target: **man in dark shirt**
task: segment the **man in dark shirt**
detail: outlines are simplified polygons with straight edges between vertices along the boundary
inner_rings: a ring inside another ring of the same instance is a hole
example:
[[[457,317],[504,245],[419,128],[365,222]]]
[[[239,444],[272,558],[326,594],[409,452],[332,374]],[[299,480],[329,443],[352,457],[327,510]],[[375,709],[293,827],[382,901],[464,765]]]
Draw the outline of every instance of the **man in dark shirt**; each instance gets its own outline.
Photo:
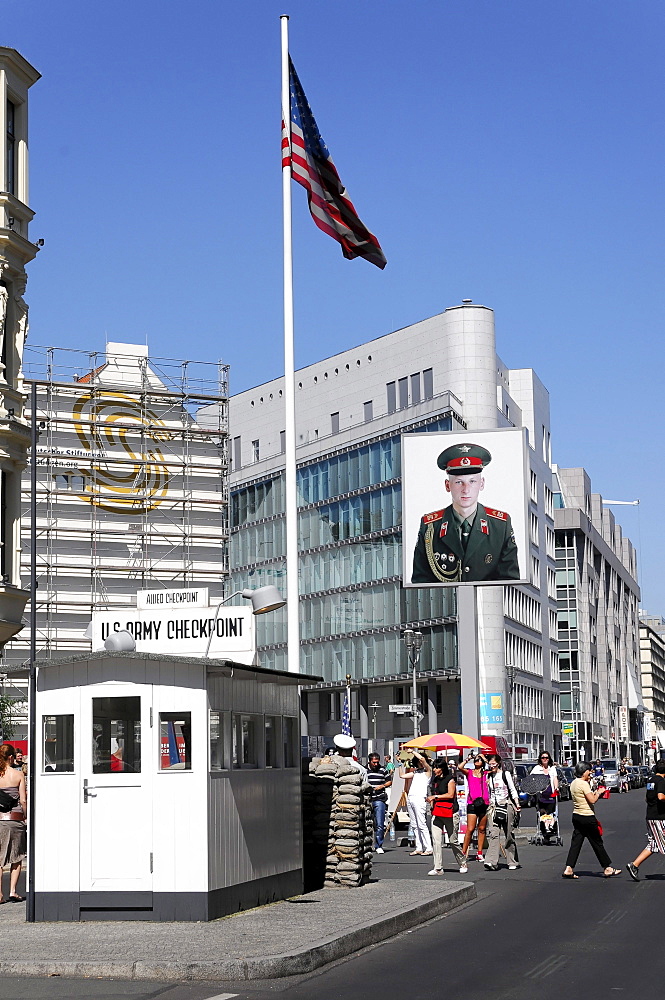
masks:
[[[367,779],[372,789],[372,804],[374,819],[376,853],[384,854],[384,850],[382,846],[384,837],[384,829],[387,800],[386,789],[392,785],[392,778],[380,763],[380,757],[378,753],[371,753],[368,759]]]
[[[655,764],[654,773],[649,778],[646,788],[646,806],[647,846],[632,863],[627,864],[627,869],[632,879],[638,881],[638,867],[654,853],[665,854],[665,760],[660,760]]]

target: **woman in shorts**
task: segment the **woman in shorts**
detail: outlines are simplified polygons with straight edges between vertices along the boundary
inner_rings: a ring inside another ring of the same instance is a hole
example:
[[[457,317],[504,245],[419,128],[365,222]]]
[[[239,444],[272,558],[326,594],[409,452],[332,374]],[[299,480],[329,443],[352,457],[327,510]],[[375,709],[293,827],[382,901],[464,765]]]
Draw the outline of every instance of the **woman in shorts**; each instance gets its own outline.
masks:
[[[646,811],[647,845],[632,863],[627,864],[627,869],[632,879],[638,881],[638,867],[654,853],[665,855],[665,760],[660,760],[655,764],[654,773],[649,778],[646,788]]]
[[[489,795],[486,770],[486,759],[481,753],[473,758],[473,768],[460,764],[459,769],[466,777],[468,785],[467,808],[467,826],[462,849],[464,860],[460,868],[460,872],[465,873],[467,869],[468,853],[474,831],[477,827],[478,842],[476,860],[480,862],[484,861],[483,849],[485,844]]]

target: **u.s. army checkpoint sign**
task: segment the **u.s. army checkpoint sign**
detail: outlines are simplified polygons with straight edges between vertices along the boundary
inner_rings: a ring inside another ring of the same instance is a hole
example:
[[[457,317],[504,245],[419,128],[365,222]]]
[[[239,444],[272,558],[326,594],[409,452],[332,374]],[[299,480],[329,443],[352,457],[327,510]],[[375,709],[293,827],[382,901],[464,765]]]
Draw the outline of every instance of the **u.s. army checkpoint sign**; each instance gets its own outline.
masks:
[[[127,631],[134,637],[137,652],[143,652],[205,656],[208,648],[209,658],[228,658],[240,663],[253,664],[255,653],[254,615],[249,607],[216,606],[192,607],[177,601],[169,601],[168,606],[130,608],[120,611],[102,611],[93,613],[90,634],[93,650],[103,649],[105,641],[112,632]]]

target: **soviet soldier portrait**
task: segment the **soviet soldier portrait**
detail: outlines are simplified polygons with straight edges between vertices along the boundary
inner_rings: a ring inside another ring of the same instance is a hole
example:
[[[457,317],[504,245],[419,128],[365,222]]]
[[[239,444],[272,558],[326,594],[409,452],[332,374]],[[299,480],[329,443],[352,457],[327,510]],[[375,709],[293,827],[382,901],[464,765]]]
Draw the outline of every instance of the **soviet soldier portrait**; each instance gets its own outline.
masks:
[[[485,485],[483,470],[493,460],[490,451],[472,443],[460,443],[448,447],[438,456],[437,466],[446,473],[445,488],[452,501],[450,505],[422,516],[414,553],[411,583],[416,584],[504,581],[519,580],[521,576],[518,561],[518,551],[509,513],[479,504],[479,496]]]

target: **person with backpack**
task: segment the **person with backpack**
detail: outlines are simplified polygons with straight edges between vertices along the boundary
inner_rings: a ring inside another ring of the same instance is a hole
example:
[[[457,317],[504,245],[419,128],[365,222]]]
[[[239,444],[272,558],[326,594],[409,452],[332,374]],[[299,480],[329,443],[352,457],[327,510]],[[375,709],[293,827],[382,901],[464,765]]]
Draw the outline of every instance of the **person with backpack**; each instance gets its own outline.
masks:
[[[443,875],[443,832],[445,828],[457,864],[460,870],[466,865],[466,859],[459,845],[459,806],[457,801],[455,776],[451,771],[447,760],[443,756],[435,759],[432,765],[432,777],[430,781],[427,800],[432,810],[432,837],[434,857],[434,867],[428,872],[429,876]]]
[[[646,811],[647,845],[634,861],[626,866],[630,876],[635,881],[639,880],[638,871],[641,864],[645,861],[654,853],[665,855],[665,760],[658,760],[655,766],[654,772],[649,778],[646,787]]]
[[[493,871],[498,870],[499,852],[502,846],[510,870],[515,870],[521,867],[518,861],[517,850],[514,831],[517,825],[521,809],[518,794],[511,773],[502,767],[502,760],[500,754],[493,754],[488,759],[489,772],[487,781],[490,797],[490,806],[488,823],[489,843],[484,864],[485,869]]]
[[[23,861],[26,855],[26,823],[27,807],[25,775],[14,767],[16,751],[10,744],[3,743],[0,747],[0,905],[6,902],[23,902],[25,897],[19,895],[17,889]],[[2,893],[2,872],[6,865],[10,865],[10,891],[6,900]]]

